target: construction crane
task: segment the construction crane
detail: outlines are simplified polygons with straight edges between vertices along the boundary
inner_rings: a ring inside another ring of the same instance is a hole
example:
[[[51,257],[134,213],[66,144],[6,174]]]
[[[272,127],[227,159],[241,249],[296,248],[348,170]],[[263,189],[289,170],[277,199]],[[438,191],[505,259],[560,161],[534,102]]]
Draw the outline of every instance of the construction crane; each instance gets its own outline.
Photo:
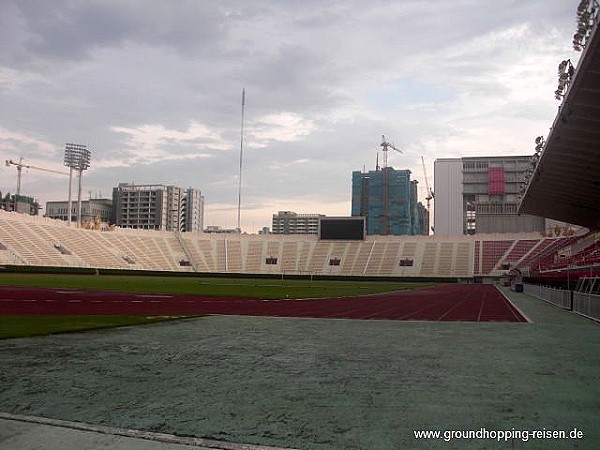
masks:
[[[403,151],[402,151],[397,148],[391,143],[387,141],[384,135],[382,135],[382,143],[380,144],[382,148],[383,152],[383,169],[387,168],[388,157],[388,153],[389,149],[392,149],[402,154],[403,154]]]
[[[383,155],[382,178],[382,234],[387,235],[391,234],[389,224],[389,181],[388,158],[388,151],[392,149],[400,153],[404,153],[387,140],[384,135],[382,135],[382,141],[380,145],[382,147]]]
[[[21,157],[17,163],[11,159],[5,161],[7,167],[10,167],[12,165],[16,166],[18,172],[17,183],[17,191],[16,193],[17,197],[20,196],[21,186],[21,181],[22,169],[24,168],[38,170],[58,174],[68,176],[70,175],[67,173],[45,168],[29,165],[23,163],[23,158]]]
[[[426,167],[423,156],[421,156],[423,170],[427,194],[425,198],[427,202],[427,210],[430,211],[430,201],[435,198],[434,197],[434,193],[432,189],[431,190],[429,185],[426,171]]]

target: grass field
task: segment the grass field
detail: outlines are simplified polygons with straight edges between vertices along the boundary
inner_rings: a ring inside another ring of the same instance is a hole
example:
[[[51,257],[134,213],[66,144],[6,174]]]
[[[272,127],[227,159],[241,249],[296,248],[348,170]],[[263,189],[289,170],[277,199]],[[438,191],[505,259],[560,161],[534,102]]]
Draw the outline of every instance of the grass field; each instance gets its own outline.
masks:
[[[0,339],[46,335],[70,332],[79,332],[98,329],[145,324],[169,320],[175,320],[179,317],[155,317],[133,316],[6,316],[0,315]]]
[[[272,279],[171,277],[137,276],[43,274],[0,274],[0,286],[16,286],[113,291],[126,292],[221,296],[263,298],[267,299],[333,297],[387,292],[435,285],[437,283],[406,283],[381,281],[339,281]]]
[[[0,286],[15,286],[141,293],[174,294],[264,298],[268,299],[291,298],[316,298],[345,296],[376,293],[430,286],[435,283],[408,283],[341,281],[325,281],[266,279],[203,278],[140,276],[41,274],[0,274]],[[166,320],[162,317],[118,316],[5,316],[0,314],[0,339],[82,331],[94,329],[143,324]]]

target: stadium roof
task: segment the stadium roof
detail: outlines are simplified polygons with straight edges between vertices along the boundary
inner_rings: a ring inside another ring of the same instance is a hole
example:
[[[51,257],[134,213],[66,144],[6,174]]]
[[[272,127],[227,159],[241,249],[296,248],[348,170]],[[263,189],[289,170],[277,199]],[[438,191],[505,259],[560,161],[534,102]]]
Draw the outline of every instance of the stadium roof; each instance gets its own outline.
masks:
[[[596,24],[590,36],[547,139],[543,152],[532,176],[519,208],[519,212],[546,217],[595,229],[600,228],[600,42],[600,33]]]

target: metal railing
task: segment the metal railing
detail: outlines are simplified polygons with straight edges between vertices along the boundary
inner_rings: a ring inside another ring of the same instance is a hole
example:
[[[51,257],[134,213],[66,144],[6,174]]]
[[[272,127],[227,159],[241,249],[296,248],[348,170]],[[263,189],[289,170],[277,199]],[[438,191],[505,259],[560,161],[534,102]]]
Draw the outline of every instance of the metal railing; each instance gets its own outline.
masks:
[[[558,289],[539,285],[524,284],[524,292],[537,297],[548,302],[565,309],[571,310],[572,308],[571,291]]]
[[[583,293],[577,292],[573,292],[573,310],[581,314],[594,319],[600,320],[600,295]]]
[[[524,292],[528,294],[536,297],[562,308],[573,311],[582,315],[592,318],[596,320],[600,320],[600,295],[577,292],[538,285],[528,284],[524,284]]]

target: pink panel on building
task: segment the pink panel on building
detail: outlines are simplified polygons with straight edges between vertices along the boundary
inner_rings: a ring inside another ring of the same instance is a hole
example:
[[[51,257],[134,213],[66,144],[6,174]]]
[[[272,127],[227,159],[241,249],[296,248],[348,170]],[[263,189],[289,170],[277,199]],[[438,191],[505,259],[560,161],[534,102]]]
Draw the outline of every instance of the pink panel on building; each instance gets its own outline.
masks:
[[[505,194],[505,185],[504,168],[500,167],[489,167],[488,170],[488,194]]]

